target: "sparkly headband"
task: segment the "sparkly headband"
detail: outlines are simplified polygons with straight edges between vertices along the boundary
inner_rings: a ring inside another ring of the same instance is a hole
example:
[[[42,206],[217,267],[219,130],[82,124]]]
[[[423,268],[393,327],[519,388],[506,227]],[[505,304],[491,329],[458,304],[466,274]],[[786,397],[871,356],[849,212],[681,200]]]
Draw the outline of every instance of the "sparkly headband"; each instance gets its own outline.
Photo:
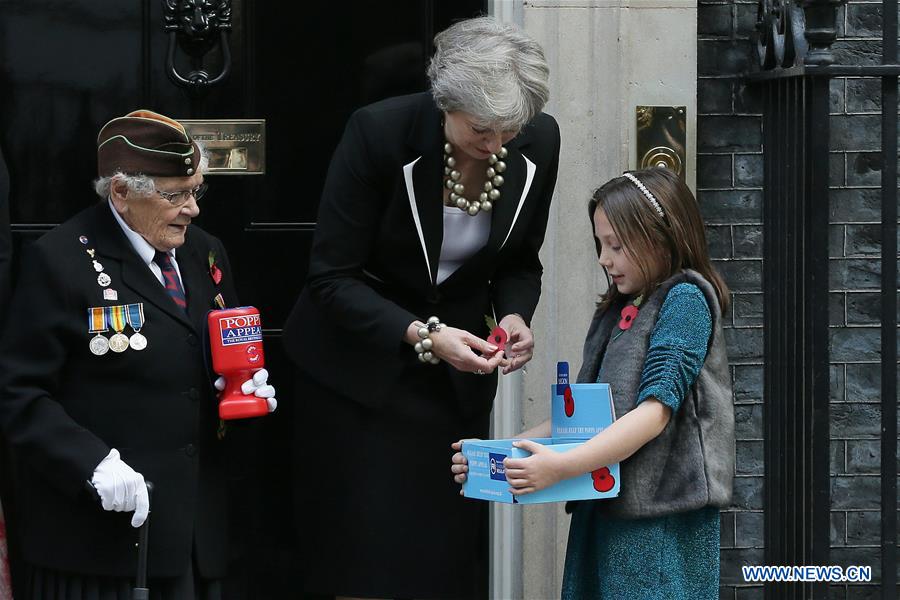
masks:
[[[624,173],[623,176],[629,179],[643,194],[652,205],[661,218],[664,218],[664,212],[659,202],[642,182],[635,176],[631,173]]]

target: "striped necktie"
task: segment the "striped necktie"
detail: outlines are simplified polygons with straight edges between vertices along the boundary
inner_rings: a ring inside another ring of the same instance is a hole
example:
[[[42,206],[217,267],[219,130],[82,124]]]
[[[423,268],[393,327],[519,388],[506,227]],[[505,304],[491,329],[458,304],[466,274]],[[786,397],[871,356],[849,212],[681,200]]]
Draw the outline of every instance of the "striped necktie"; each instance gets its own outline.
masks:
[[[178,274],[167,253],[156,251],[154,261],[160,268],[164,279],[165,289],[176,304],[187,313],[187,307],[185,294],[179,279]]]

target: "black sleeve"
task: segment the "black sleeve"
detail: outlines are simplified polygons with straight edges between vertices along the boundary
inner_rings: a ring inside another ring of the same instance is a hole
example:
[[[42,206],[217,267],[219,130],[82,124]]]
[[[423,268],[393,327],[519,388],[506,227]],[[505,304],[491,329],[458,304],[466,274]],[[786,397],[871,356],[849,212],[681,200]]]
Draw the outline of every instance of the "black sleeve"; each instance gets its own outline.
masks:
[[[546,116],[551,125],[543,135],[546,139],[535,143],[552,145],[545,165],[546,173],[534,217],[519,249],[500,265],[492,281],[492,300],[498,321],[507,315],[515,313],[520,315],[529,326],[538,302],[541,290],[541,278],[543,270],[539,254],[545,235],[551,202],[557,177],[560,147],[560,137],[558,125],[552,117]]]
[[[396,350],[409,324],[418,317],[381,296],[366,283],[363,269],[375,244],[385,199],[377,184],[378,171],[372,133],[375,127],[371,116],[363,108],[352,116],[331,162],[323,192],[311,254],[308,284],[312,298],[334,322],[344,324],[379,348],[389,352]]]
[[[74,311],[67,309],[70,302],[63,280],[63,274],[42,244],[34,243],[24,254],[21,276],[12,299],[11,312],[19,317],[10,321],[0,342],[0,423],[7,439],[26,459],[29,465],[64,492],[73,497],[83,492],[84,481],[90,479],[94,469],[111,450],[104,442],[72,419],[55,399],[67,361],[70,331],[67,327]]]

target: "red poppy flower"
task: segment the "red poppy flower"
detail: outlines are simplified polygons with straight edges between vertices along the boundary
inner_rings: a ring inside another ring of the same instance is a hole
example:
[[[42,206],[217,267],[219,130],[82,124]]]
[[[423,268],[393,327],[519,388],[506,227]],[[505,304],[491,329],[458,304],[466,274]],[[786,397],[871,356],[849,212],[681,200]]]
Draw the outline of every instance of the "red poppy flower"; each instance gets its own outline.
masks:
[[[223,276],[222,272],[217,265],[214,264],[210,266],[210,274],[212,279],[216,285],[219,285],[222,280]]]
[[[508,333],[502,328],[498,326],[493,328],[488,338],[488,341],[496,346],[498,350],[505,351],[506,345],[508,341]]]
[[[572,417],[574,413],[575,409],[574,397],[573,397],[570,386],[566,386],[563,394],[564,398],[564,410],[567,417]]]
[[[621,318],[618,327],[622,330],[627,330],[631,327],[639,312],[639,309],[634,304],[629,304],[622,309],[620,314]]]
[[[594,489],[599,492],[608,492],[615,486],[615,479],[612,475],[607,467],[603,467],[592,472],[591,473]]]

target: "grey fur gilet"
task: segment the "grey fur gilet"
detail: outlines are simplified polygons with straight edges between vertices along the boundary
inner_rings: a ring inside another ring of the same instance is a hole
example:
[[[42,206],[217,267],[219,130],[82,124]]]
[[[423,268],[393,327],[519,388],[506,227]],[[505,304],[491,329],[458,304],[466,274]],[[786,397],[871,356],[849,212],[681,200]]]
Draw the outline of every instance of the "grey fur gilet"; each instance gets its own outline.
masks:
[[[731,384],[718,300],[713,286],[694,270],[684,270],[665,281],[642,304],[632,327],[610,342],[611,333],[617,329],[622,303],[595,313],[585,342],[582,368],[576,381],[584,383],[609,382],[618,419],[634,408],[650,337],[667,294],[674,285],[684,282],[696,284],[706,297],[712,319],[712,333],[705,361],[695,382],[661,434],[649,442],[621,464],[621,493],[617,499],[596,501],[596,508],[612,515],[629,518],[653,517],[689,511],[708,506],[724,507],[730,504],[734,469],[734,417]]]

